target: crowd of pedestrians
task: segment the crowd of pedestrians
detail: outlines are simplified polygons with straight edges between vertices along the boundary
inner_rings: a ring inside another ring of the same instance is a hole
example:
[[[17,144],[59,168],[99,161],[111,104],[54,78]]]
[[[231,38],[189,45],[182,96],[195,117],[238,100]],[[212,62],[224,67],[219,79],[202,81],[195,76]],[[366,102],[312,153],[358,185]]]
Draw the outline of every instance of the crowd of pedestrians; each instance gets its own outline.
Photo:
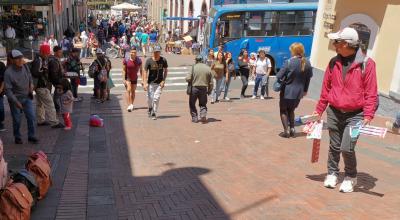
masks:
[[[3,94],[7,96],[10,105],[15,143],[22,144],[22,138],[20,130],[22,111],[28,123],[28,142],[38,143],[35,126],[49,126],[68,130],[72,128],[71,117],[73,103],[82,100],[77,94],[82,66],[80,56],[87,54],[80,48],[65,49],[62,41],[60,46],[51,35],[48,42],[41,45],[39,53],[30,64],[24,63],[22,52],[13,49],[8,55],[7,66],[0,62],[0,131],[4,130],[4,115]],[[357,182],[357,167],[355,149],[358,137],[352,137],[349,132],[350,126],[354,126],[361,121],[363,125],[368,125],[375,115],[378,101],[375,62],[361,51],[357,31],[351,28],[345,28],[339,32],[327,35],[333,42],[337,54],[329,63],[324,76],[320,99],[313,114],[320,120],[323,112],[327,109],[327,125],[329,133],[328,173],[324,182],[325,187],[334,188],[338,181],[340,155],[344,160],[345,179],[339,188],[343,192],[352,192]],[[189,84],[188,89],[190,114],[192,123],[207,122],[207,103],[209,98],[212,104],[218,103],[223,92],[223,100],[229,100],[229,87],[232,79],[240,78],[242,82],[240,93],[241,98],[245,98],[249,80],[254,78],[255,84],[251,98],[256,99],[261,86],[260,100],[269,97],[269,77],[272,71],[271,61],[263,50],[259,50],[257,54],[242,50],[237,60],[233,60],[231,53],[220,46],[217,51],[209,50],[207,58],[198,55],[186,79]],[[160,98],[168,76],[168,63],[166,58],[161,56],[162,47],[157,44],[156,32],[150,26],[140,27],[141,21],[127,20],[123,22],[114,21],[112,17],[108,22],[101,21],[97,33],[99,45],[105,44],[105,39],[117,37],[124,44],[133,41],[128,47],[120,47],[130,54],[122,59],[123,68],[122,73],[126,89],[127,111],[133,112],[139,74],[143,88],[147,93],[148,117],[157,120]],[[291,58],[285,61],[275,79],[282,85],[279,89],[279,113],[283,128],[282,137],[287,138],[295,136],[295,110],[300,104],[301,99],[306,95],[313,75],[311,65],[305,56],[304,46],[300,43],[294,43],[290,46]],[[96,58],[89,68],[89,75],[94,78],[94,96],[100,104],[109,99],[112,81],[110,76],[111,64],[101,48],[96,48],[95,53]],[[400,112],[395,122],[387,122],[386,126],[393,131],[398,131],[400,124]],[[138,51],[142,50],[144,55],[151,44],[151,56],[144,61],[138,56]],[[89,31],[89,37],[83,30],[80,36],[83,45],[87,45],[93,32]],[[33,104],[33,91],[36,95],[36,113]],[[58,115],[63,117],[64,123],[59,122]],[[130,24],[130,31],[126,31],[126,23]],[[200,111],[196,109],[196,101],[199,105]],[[73,36],[67,30],[65,35]],[[104,31],[104,35],[99,35],[99,31]],[[152,36],[147,36],[146,29]],[[70,41],[67,36],[63,40]]]

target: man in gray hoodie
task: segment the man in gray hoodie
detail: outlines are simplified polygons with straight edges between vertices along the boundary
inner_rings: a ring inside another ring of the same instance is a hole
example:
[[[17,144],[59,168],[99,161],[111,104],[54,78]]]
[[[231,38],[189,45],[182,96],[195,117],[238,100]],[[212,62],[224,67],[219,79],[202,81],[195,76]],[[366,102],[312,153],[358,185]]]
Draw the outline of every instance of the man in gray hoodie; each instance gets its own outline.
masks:
[[[16,50],[11,50],[11,58],[13,59],[13,63],[5,72],[4,76],[4,80],[6,95],[9,101],[10,108],[13,121],[13,132],[15,139],[15,144],[23,144],[20,131],[21,118],[22,112],[25,114],[27,122],[28,128],[28,140],[30,143],[37,144],[38,140],[36,137],[35,128],[36,120],[35,116],[35,112],[32,101],[33,99],[33,83],[30,71],[28,67],[24,64],[23,55],[20,51]]]

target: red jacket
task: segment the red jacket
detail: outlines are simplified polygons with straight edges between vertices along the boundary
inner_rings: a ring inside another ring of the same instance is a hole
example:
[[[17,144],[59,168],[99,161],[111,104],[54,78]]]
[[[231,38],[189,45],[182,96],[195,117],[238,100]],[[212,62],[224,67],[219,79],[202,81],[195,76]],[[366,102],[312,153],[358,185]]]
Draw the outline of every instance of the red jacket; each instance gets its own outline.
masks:
[[[342,72],[342,65],[339,58],[335,57],[331,61],[325,72],[320,99],[316,107],[316,112],[321,115],[325,110],[328,104],[340,110],[349,112],[362,109],[364,113],[364,118],[371,120],[374,116],[377,104],[377,89],[376,66],[375,62],[369,57],[363,71],[363,64],[365,56],[359,51],[354,62],[350,67],[343,81]]]

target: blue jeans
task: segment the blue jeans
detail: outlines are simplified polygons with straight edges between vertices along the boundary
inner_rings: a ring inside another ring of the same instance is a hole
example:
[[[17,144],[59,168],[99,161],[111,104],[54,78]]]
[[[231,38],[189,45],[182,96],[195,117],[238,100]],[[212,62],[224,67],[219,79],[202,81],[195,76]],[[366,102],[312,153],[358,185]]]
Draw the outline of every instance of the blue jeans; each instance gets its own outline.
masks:
[[[80,54],[80,58],[84,58],[88,57],[88,49],[86,48],[82,48]]]
[[[256,74],[254,90],[253,95],[256,96],[257,96],[257,94],[259,86],[261,86],[261,96],[265,96],[265,93],[268,97],[268,81],[269,77],[267,75],[261,74]]]
[[[4,123],[3,125],[5,117],[4,103],[4,99],[3,97],[5,96],[1,95],[0,96],[0,129],[3,129],[4,127]]]
[[[224,77],[220,78],[222,79],[214,79],[214,88],[212,92],[212,100],[214,101],[218,101],[218,99],[221,93],[223,87]]]
[[[14,103],[10,102],[9,103],[12,117],[13,121],[13,133],[15,138],[21,138],[20,128],[22,112],[24,113],[27,121],[28,129],[28,137],[31,138],[35,137],[35,125],[36,121],[35,114],[35,110],[31,99],[27,98],[22,98],[18,101],[22,104],[23,108],[24,109],[18,109]]]
[[[226,78],[225,77],[223,78],[224,86],[224,99],[227,98],[228,94],[231,81],[232,76],[230,75],[227,82],[225,82]]]

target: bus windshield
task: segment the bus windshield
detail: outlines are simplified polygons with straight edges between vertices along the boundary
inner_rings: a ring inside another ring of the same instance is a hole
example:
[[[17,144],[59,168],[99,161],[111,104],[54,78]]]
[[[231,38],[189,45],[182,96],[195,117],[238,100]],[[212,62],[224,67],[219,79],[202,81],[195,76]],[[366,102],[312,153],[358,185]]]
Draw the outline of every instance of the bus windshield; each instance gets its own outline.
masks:
[[[244,13],[242,12],[231,12],[233,13],[228,13],[223,15],[218,19],[217,24],[215,35],[215,41],[218,45],[226,43],[226,42],[241,38],[243,35],[243,29]]]

